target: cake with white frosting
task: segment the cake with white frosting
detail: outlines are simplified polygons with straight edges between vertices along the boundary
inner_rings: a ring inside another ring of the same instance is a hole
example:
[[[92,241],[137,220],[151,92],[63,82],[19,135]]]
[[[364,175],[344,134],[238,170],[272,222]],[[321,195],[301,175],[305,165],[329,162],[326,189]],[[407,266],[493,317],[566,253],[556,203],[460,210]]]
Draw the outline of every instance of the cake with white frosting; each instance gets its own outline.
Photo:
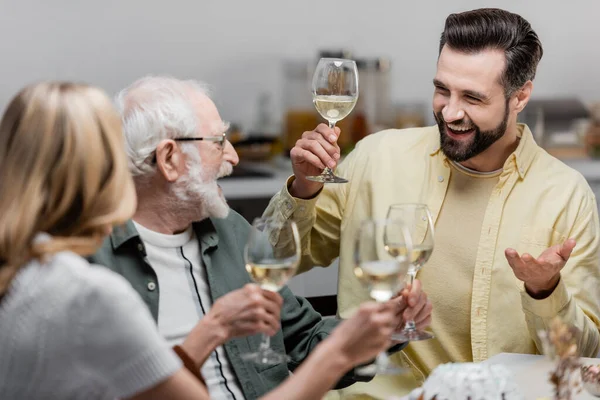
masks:
[[[524,400],[524,396],[519,389],[512,374],[503,366],[478,363],[449,363],[438,366],[425,381],[422,387],[414,390],[410,395],[410,400]]]

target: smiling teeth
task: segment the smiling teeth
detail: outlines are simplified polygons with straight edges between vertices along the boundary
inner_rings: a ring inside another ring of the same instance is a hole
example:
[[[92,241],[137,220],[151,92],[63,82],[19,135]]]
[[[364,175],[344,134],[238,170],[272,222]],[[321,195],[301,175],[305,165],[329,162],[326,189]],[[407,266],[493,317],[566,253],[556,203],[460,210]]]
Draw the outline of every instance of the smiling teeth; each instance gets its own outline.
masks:
[[[450,125],[448,125],[449,128],[455,131],[465,132],[470,130],[473,128],[467,127],[469,128],[461,127],[454,127]]]

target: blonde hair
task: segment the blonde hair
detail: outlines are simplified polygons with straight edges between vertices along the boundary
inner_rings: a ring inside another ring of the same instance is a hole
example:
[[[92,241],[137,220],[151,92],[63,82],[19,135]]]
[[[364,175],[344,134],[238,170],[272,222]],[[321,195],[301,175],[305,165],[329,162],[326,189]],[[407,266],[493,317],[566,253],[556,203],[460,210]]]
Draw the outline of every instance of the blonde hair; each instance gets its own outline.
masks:
[[[0,123],[0,296],[5,292],[18,269],[33,258],[43,258],[60,251],[72,251],[81,255],[88,255],[97,250],[112,225],[123,223],[132,216],[136,206],[136,199],[132,179],[128,171],[119,116],[106,95],[99,89],[84,85],[62,82],[50,82],[31,85],[19,92],[9,104]],[[51,234],[51,240],[34,242],[34,237],[41,232]]]

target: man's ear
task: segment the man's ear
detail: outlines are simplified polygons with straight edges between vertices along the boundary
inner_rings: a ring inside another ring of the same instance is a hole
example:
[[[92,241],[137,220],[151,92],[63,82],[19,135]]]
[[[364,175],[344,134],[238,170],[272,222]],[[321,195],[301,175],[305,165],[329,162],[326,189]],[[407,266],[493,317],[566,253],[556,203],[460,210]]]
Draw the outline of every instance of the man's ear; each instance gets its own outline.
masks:
[[[527,81],[522,88],[517,91],[514,101],[514,109],[516,113],[520,113],[525,107],[530,99],[533,87],[532,81]]]
[[[157,169],[164,178],[169,182],[173,182],[177,180],[183,171],[184,160],[182,152],[176,142],[170,139],[165,139],[158,143],[156,150],[156,161]]]

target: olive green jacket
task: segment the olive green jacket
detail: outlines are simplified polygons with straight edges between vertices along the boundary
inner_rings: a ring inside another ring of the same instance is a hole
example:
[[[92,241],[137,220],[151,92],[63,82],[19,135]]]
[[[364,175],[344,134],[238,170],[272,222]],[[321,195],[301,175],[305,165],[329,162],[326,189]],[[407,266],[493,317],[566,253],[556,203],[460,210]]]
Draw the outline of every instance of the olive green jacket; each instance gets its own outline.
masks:
[[[289,376],[289,370],[294,371],[308,355],[313,348],[328,336],[338,323],[336,319],[323,319],[304,298],[295,296],[286,286],[280,292],[284,300],[281,316],[281,329],[271,340],[271,345],[274,350],[288,353],[291,359],[287,365],[262,366],[242,361],[240,355],[257,350],[260,342],[260,335],[229,340],[224,347],[246,399],[255,399],[273,389]],[[243,258],[243,250],[251,227],[246,220],[234,211],[230,211],[229,216],[225,219],[207,219],[192,225],[200,244],[202,261],[206,269],[207,277],[213,302],[222,296],[251,282]],[[126,278],[146,303],[156,321],[158,317],[160,288],[156,273],[148,262],[144,245],[132,222],[128,221],[124,226],[115,228],[112,234],[107,238],[98,252],[90,257],[90,262],[105,266]],[[349,385],[362,378],[357,377],[350,371],[342,379],[335,388],[341,388]]]

